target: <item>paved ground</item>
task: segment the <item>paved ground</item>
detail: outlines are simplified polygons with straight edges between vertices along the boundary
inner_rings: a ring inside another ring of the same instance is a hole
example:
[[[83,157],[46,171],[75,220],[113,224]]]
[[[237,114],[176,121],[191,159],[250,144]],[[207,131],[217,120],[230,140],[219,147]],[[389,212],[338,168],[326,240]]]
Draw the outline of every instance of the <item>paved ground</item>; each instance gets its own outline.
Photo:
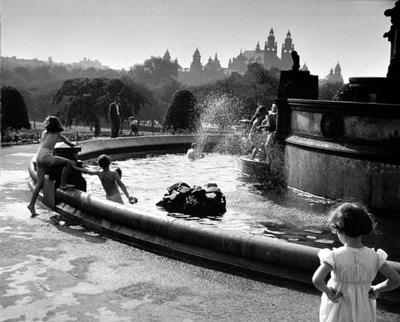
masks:
[[[61,222],[57,214],[48,210],[39,202],[37,206],[39,217],[31,219],[26,208],[30,195],[27,183],[27,164],[38,146],[14,146],[0,150],[0,246],[0,321],[108,321],[308,321],[318,321],[319,295],[310,289],[302,290],[295,286],[258,281],[189,264],[160,256],[102,237],[79,226]],[[400,314],[379,310],[378,321],[400,321]]]

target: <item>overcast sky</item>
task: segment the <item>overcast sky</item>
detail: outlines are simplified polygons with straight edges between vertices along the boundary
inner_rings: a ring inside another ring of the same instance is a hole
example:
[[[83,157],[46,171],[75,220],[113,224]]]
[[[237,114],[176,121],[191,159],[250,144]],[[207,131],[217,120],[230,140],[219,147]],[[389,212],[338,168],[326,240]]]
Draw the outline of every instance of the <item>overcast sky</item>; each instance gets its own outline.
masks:
[[[76,62],[85,57],[96,59],[113,68],[128,68],[153,56],[162,56],[167,48],[173,59],[177,57],[181,66],[189,68],[195,48],[200,50],[203,64],[217,53],[223,67],[226,67],[229,59],[239,54],[240,50],[254,49],[258,40],[263,48],[271,27],[274,29],[279,51],[286,34],[290,30],[301,64],[306,63],[312,73],[324,77],[339,61],[345,78],[355,76],[385,76],[390,57],[390,43],[381,36],[390,29],[390,18],[383,16],[384,10],[393,7],[395,0],[1,0],[2,4],[2,27],[1,44],[2,56],[16,56],[20,58],[37,58],[45,61],[51,55],[55,62]]]

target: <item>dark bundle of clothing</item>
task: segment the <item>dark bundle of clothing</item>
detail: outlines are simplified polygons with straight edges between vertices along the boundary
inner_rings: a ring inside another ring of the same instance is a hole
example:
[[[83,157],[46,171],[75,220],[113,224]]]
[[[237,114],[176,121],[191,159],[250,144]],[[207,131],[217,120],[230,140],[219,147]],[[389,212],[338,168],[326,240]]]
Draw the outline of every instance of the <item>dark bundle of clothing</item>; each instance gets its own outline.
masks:
[[[162,207],[169,212],[178,212],[204,217],[211,215],[222,214],[226,212],[226,200],[224,195],[216,183],[208,183],[202,187],[200,186],[195,186],[191,187],[187,184],[183,182],[179,182],[167,188],[168,193],[164,195],[163,200],[159,201],[156,205]]]

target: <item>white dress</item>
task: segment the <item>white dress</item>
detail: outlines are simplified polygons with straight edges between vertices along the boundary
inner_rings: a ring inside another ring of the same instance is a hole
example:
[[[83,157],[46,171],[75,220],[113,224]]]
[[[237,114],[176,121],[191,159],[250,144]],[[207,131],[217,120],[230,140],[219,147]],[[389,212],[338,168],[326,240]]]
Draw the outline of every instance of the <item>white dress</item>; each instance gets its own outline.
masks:
[[[327,285],[342,293],[344,297],[340,297],[337,303],[330,301],[324,292],[321,299],[320,316],[320,322],[376,322],[376,300],[369,298],[368,293],[370,290],[372,282],[381,266],[386,262],[387,254],[382,249],[375,250],[367,247],[355,248],[344,246],[333,250],[327,249],[323,249],[318,253],[321,263],[325,262],[333,267],[330,280]]]

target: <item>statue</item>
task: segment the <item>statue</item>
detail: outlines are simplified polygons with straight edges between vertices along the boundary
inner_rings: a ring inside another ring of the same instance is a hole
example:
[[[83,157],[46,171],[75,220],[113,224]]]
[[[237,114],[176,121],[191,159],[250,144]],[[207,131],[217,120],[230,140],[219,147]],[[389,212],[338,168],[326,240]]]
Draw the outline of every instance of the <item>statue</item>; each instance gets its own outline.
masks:
[[[382,36],[389,39],[388,40],[391,44],[391,57],[387,75],[389,77],[400,77],[400,29],[399,31],[400,23],[400,1],[397,1],[394,8],[385,10],[384,15],[388,17],[391,17],[391,21],[392,25],[389,31]]]
[[[291,54],[293,62],[292,70],[295,71],[299,71],[300,67],[300,58],[297,52],[296,51],[292,51]]]

